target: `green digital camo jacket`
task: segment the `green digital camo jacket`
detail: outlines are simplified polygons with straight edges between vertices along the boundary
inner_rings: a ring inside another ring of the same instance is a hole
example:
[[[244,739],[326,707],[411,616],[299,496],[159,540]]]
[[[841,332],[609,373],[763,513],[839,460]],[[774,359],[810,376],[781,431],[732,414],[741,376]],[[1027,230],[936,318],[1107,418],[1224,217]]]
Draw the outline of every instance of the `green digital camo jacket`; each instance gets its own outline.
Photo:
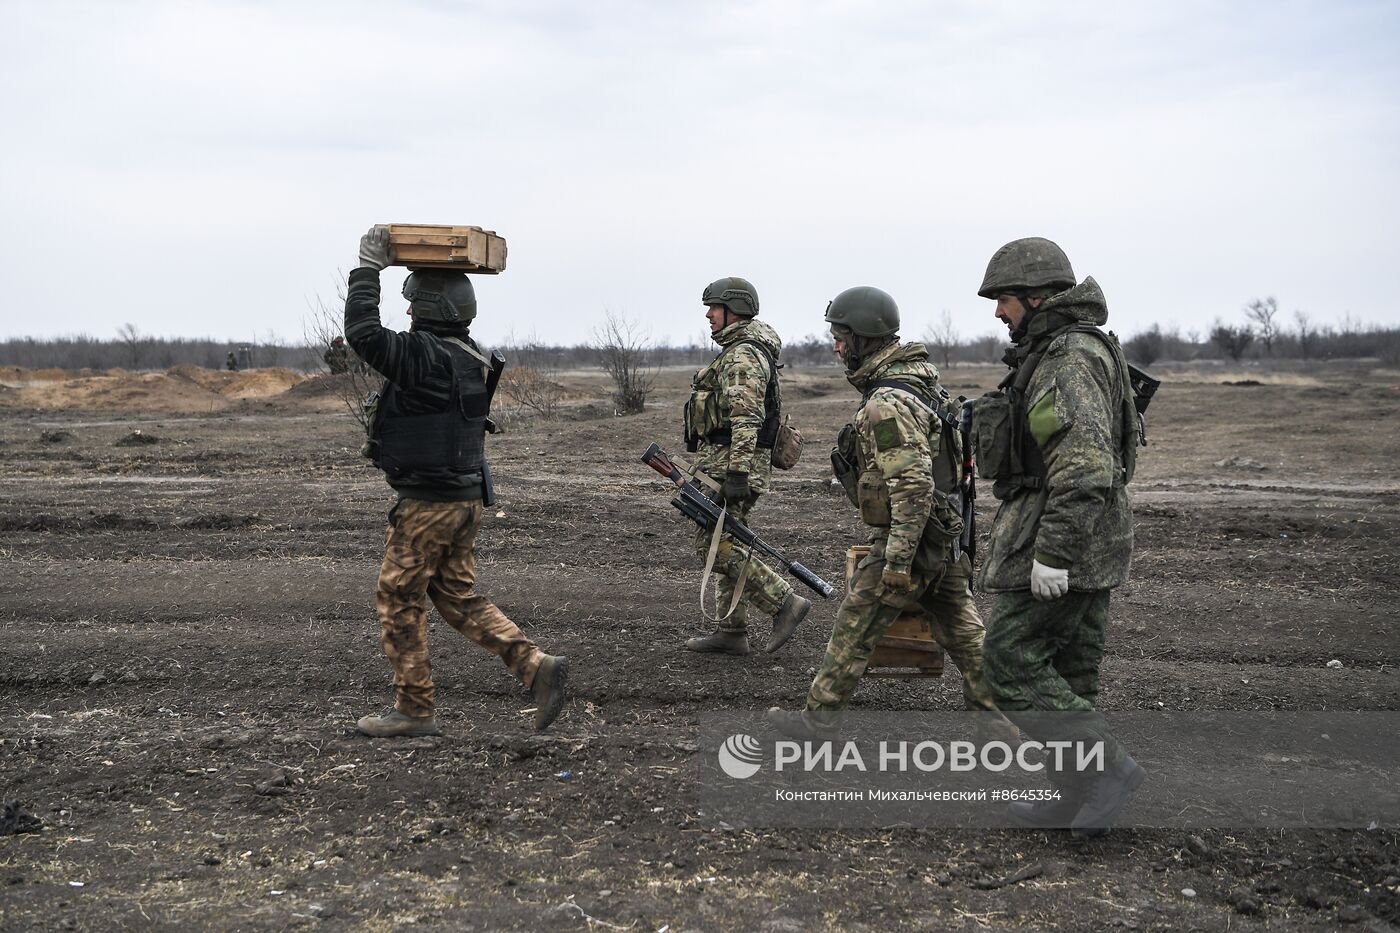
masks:
[[[771,449],[757,449],[757,438],[765,416],[764,400],[772,368],[764,352],[746,341],[758,341],[777,359],[781,349],[781,339],[773,328],[755,319],[741,319],[711,336],[723,348],[714,361],[698,373],[693,381],[692,418],[702,433],[727,425],[732,432],[729,445],[703,445],[697,467],[720,482],[727,471],[748,472],[751,491],[761,492],[767,489],[771,473]]]
[[[908,569],[918,560],[920,566],[932,566],[944,560],[950,536],[926,536],[931,517],[955,538],[962,524],[945,501],[951,489],[935,490],[933,462],[939,456],[942,433],[933,410],[910,393],[893,387],[879,387],[870,392],[852,422],[858,439],[861,475],[857,482],[863,521],[876,526],[871,540],[885,539],[884,559],[890,568]],[[931,397],[937,396],[938,370],[928,360],[928,352],[921,343],[896,343],[879,351],[848,379],[863,395],[874,381],[892,379],[907,383]],[[888,517],[880,514],[887,503]]]
[[[1028,589],[1033,558],[1050,567],[1068,568],[1070,589],[1080,591],[1106,590],[1127,581],[1133,544],[1131,503],[1121,470],[1122,423],[1119,416],[1123,387],[1112,353],[1095,335],[1070,331],[1054,337],[1034,373],[1026,393],[1030,432],[1041,451],[1048,471],[1043,489],[1019,489],[1002,502],[993,524],[987,556],[977,579],[983,590],[998,592]],[[1050,338],[1047,330],[1057,324],[1055,312],[1071,320],[1102,326],[1109,315],[1103,293],[1092,277],[1048,299],[1031,320],[1022,347]]]

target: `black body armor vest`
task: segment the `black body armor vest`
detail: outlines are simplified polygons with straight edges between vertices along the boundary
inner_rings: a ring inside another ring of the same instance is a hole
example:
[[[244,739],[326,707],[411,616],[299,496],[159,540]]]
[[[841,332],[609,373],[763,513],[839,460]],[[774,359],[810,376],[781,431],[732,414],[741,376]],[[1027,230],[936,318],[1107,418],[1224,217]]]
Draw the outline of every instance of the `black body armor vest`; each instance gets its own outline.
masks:
[[[386,386],[371,436],[374,464],[384,471],[391,484],[431,485],[435,482],[454,482],[465,474],[482,474],[484,463],[484,439],[490,402],[486,379],[487,370],[481,362],[450,342],[444,341],[453,363],[453,386],[445,408],[424,413],[404,411],[402,404],[403,390],[391,382]]]

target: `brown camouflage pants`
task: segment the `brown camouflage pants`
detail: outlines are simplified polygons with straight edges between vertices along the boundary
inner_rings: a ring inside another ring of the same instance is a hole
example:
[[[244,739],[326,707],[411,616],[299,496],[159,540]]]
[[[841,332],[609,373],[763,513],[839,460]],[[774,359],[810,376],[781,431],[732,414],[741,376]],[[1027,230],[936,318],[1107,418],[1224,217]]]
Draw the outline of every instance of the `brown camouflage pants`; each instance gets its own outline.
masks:
[[[845,708],[858,685],[877,642],[904,609],[919,606],[929,614],[934,638],[944,649],[962,674],[965,705],[968,710],[997,710],[983,673],[984,625],[976,609],[970,589],[970,562],[965,555],[960,561],[943,565],[941,575],[915,572],[915,588],[907,599],[886,594],[881,579],[884,566],[884,541],[878,541],[870,555],[858,563],[839,611],[825,655],[810,688],[806,708],[815,711],[833,711]]]
[[[545,654],[487,598],[476,590],[474,543],[481,519],[482,501],[444,502],[404,499],[393,510],[376,595],[376,606],[382,629],[382,647],[394,670],[395,707],[407,716],[427,716],[434,711],[434,691],[427,642],[427,616],[429,599],[447,622],[471,640],[501,657],[506,666],[528,687]]]
[[[792,593],[792,585],[770,568],[756,552],[748,562],[748,576],[745,582],[743,596],[730,616],[717,624],[721,630],[741,633],[747,631],[747,607],[750,603],[767,615],[776,615],[785,599]],[[748,549],[741,544],[736,546],[730,536],[722,535],[712,571],[719,577],[715,590],[716,614],[721,616],[728,611],[737,583],[745,565]],[[702,563],[707,558],[713,532],[699,528],[693,542]],[[747,525],[747,517],[757,500],[756,494],[737,506],[730,506],[730,514]]]

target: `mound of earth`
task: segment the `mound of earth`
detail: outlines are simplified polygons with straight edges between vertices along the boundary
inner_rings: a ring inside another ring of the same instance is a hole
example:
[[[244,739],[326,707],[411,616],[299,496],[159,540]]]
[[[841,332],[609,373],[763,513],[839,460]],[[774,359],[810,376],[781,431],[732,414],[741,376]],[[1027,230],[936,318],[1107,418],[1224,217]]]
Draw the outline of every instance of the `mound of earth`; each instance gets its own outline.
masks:
[[[164,372],[134,372],[118,369],[104,371],[86,370],[74,373],[57,370],[25,370],[19,367],[6,367],[0,374],[12,390],[0,396],[7,406],[42,409],[115,410],[206,413],[224,410],[245,399],[263,399],[278,396],[305,379],[303,375],[288,369],[275,367],[236,372],[206,369],[189,365],[181,365]]]

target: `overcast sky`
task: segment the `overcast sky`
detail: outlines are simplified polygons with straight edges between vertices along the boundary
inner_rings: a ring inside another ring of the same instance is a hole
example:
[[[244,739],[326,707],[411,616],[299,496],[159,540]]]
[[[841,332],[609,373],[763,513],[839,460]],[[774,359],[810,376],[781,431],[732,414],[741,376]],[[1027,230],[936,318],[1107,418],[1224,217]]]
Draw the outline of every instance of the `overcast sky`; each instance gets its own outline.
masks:
[[[583,341],[608,308],[646,323],[656,338],[687,341],[704,330],[700,292],[711,278],[741,274],[758,285],[764,318],[790,340],[822,330],[825,302],[848,285],[874,284],[894,294],[912,337],[948,308],[965,337],[997,330],[990,302],[975,297],[989,255],[1008,239],[1037,234],[1060,242],[1079,276],[1094,275],[1109,299],[1111,327],[1129,335],[1155,322],[1200,330],[1265,294],[1325,322],[1347,313],[1368,323],[1400,324],[1394,277],[1400,230],[1400,3],[1390,2],[803,2],[68,2],[3,2],[0,256],[1,336],[112,335],[126,321],[153,335],[300,339],[309,302],[334,299],[338,272],[355,266],[359,236],[374,222],[477,224],[505,235],[511,252],[504,275],[476,278],[481,313],[473,332],[488,342],[533,334],[550,343]],[[384,273],[390,323],[404,325],[400,269]]]

